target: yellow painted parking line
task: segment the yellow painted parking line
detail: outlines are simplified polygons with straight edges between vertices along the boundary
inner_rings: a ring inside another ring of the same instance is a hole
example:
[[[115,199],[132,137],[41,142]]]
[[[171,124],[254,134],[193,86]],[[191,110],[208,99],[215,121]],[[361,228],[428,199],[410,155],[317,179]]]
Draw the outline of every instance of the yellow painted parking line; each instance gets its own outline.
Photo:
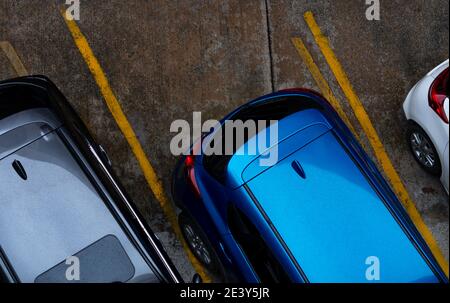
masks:
[[[143,172],[145,178],[151,190],[161,206],[172,227],[182,244],[194,268],[202,277],[205,282],[211,282],[211,278],[209,277],[204,269],[190,251],[182,236],[182,234],[177,222],[176,212],[168,198],[164,192],[162,184],[144,151],[131,125],[125,115],[118,101],[109,84],[109,82],[103,70],[89,45],[88,41],[82,33],[75,21],[69,20],[65,17],[65,12],[61,12],[63,17],[79,51],[84,59],[99,88],[112,115],[131,148]]]
[[[447,262],[431,232],[424,222],[414,203],[408,193],[402,181],[394,167],[388,155],[380,138],[359,98],[355,92],[350,82],[339,61],[330,46],[328,39],[322,33],[320,28],[314,18],[313,13],[309,11],[304,14],[304,18],[313,35],[315,40],[346,97],[369,141],[374,151],[376,157],[388,178],[394,190],[402,202],[406,210],[427,243],[434,255],[437,261],[447,276],[449,272],[449,266]]]
[[[325,79],[308,50],[301,39],[301,38],[296,37],[292,38],[292,42],[296,48],[299,54],[308,68],[317,84],[320,90],[323,95],[331,104],[335,109],[339,115],[348,126],[355,136],[359,139],[359,136],[355,130],[347,115],[343,109],[341,104],[335,96],[330,87],[328,83]]]
[[[0,41],[0,47],[12,65],[18,76],[24,76],[28,75],[28,73],[25,67],[16,52],[12,45],[7,41]]]

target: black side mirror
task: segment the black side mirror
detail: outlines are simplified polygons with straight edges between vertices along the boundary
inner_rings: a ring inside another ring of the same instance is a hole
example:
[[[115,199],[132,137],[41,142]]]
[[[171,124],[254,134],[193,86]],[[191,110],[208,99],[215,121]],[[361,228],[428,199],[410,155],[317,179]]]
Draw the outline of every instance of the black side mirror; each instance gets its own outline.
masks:
[[[199,284],[203,283],[203,281],[200,275],[196,273],[196,275],[195,273],[192,279],[192,283],[195,284]]]

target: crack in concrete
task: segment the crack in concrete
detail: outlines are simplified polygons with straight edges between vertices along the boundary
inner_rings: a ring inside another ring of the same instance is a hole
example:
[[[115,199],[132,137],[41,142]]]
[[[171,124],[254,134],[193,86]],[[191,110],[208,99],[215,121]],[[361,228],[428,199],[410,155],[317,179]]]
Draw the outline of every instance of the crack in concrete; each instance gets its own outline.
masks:
[[[270,73],[270,78],[271,88],[272,92],[275,92],[274,75],[273,55],[272,42],[272,32],[270,20],[269,0],[264,0],[265,5],[266,21],[267,34],[268,48],[269,55]]]

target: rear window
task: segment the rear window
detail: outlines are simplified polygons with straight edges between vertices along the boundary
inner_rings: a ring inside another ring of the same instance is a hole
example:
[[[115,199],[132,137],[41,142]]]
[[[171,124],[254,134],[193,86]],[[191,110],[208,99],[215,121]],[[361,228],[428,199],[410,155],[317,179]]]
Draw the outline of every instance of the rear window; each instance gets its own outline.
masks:
[[[46,107],[46,100],[48,99],[48,95],[41,89],[36,89],[32,87],[22,87],[18,91],[17,87],[9,86],[11,87],[1,88],[0,86],[0,119],[2,119],[19,112],[33,108]]]
[[[233,121],[240,120],[244,122],[251,120],[255,121],[266,121],[268,126],[271,120],[281,120],[286,117],[297,112],[309,109],[322,109],[318,103],[309,98],[305,97],[292,96],[288,97],[276,98],[263,103],[259,103],[242,108],[239,112],[227,119]],[[205,155],[203,158],[203,164],[208,173],[218,181],[223,183],[225,176],[227,166],[233,155],[225,155],[225,132],[223,126],[220,131],[217,132],[216,137],[221,136],[223,150],[222,155]],[[244,137],[244,144],[256,134],[246,133]],[[235,141],[233,148],[233,154],[242,146],[238,146]],[[257,132],[264,130],[257,128]]]

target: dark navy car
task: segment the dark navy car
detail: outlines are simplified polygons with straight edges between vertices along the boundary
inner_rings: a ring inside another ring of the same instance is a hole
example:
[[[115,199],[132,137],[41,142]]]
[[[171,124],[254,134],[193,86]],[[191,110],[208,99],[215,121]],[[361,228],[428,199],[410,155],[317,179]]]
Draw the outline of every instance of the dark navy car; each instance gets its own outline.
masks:
[[[181,278],[159,242],[126,194],[114,174],[105,151],[93,139],[80,119],[57,88],[46,77],[34,76],[0,82],[0,282],[14,282],[37,283],[60,282],[182,282]]]
[[[176,168],[173,179],[173,197],[180,210],[179,223],[190,248],[197,258],[211,270],[222,274],[230,281],[262,282],[447,282],[447,278],[400,203],[375,166],[327,101],[318,94],[308,90],[299,89],[278,92],[254,100],[231,113],[221,121],[278,120],[278,142],[255,156],[241,151],[264,132],[260,128],[253,137],[248,135],[243,145],[234,147],[236,153],[231,155],[206,155],[203,148],[201,154],[183,156]],[[261,166],[258,160],[274,148],[278,149],[278,162],[271,166]],[[197,149],[199,144],[205,146],[223,131],[215,129],[192,148]],[[373,276],[375,269],[379,273]]]

